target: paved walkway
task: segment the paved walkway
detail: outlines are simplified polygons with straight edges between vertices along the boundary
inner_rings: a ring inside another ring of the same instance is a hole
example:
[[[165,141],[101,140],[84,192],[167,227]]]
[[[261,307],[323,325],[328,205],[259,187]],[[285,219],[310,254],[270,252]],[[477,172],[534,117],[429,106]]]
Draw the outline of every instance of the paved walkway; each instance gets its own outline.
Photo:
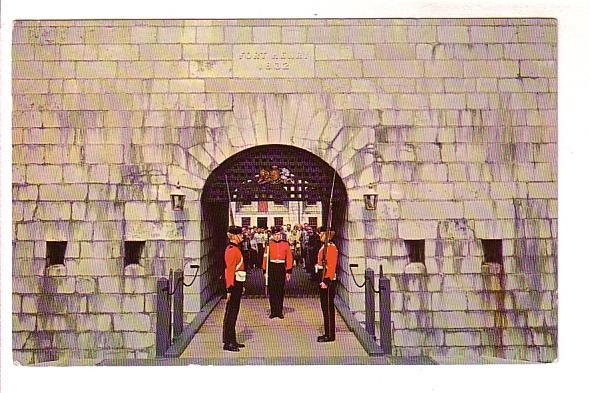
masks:
[[[268,319],[269,309],[268,298],[243,298],[236,328],[238,342],[247,345],[237,353],[222,350],[222,327],[226,301],[222,300],[214,310],[181,356],[181,359],[192,359],[187,363],[208,364],[364,364],[379,362],[378,359],[369,358],[353,333],[349,330],[340,316],[336,314],[336,341],[329,343],[316,343],[316,337],[324,333],[319,298],[286,298],[284,305],[285,319]]]

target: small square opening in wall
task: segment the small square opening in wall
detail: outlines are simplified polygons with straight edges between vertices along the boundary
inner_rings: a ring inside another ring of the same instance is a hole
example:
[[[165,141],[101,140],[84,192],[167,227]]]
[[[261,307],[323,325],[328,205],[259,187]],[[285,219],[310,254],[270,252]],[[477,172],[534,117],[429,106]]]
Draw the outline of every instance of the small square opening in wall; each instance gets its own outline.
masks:
[[[48,267],[58,265],[64,265],[66,248],[68,243],[65,241],[46,241],[46,266]]]
[[[125,241],[124,248],[125,248],[124,253],[124,267],[134,264],[140,264],[140,259],[143,253],[145,246],[145,241]]]
[[[425,240],[404,240],[405,245],[409,259],[410,264],[411,263],[417,262],[421,263],[425,263]]]
[[[481,239],[482,244],[484,256],[484,263],[491,263],[502,264],[503,259],[502,250],[502,239]]]

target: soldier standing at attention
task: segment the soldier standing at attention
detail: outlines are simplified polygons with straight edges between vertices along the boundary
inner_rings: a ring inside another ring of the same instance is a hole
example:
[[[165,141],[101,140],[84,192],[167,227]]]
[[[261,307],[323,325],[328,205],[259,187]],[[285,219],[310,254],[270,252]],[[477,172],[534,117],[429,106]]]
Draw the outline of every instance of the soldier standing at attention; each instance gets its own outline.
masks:
[[[285,284],[285,280],[290,281],[293,263],[293,256],[288,242],[281,239],[281,227],[273,227],[272,231],[272,238],[266,248],[262,265],[263,272],[265,275],[265,280],[268,287],[269,298],[271,311],[269,317],[271,319],[277,317],[283,320],[283,307]]]
[[[246,277],[244,262],[239,244],[242,240],[242,228],[230,225],[227,234],[229,241],[225,251],[225,276],[227,295],[227,300],[223,324],[223,349],[228,351],[237,352],[245,345],[237,343],[235,328]]]
[[[325,334],[318,337],[317,342],[330,342],[335,341],[335,307],[334,303],[335,293],[336,265],[337,267],[338,250],[336,246],[332,241],[335,235],[335,231],[327,231],[325,227],[320,227],[320,238],[323,244],[318,253],[317,258],[317,263],[316,267],[319,271],[323,272],[320,284],[320,298],[323,317]]]

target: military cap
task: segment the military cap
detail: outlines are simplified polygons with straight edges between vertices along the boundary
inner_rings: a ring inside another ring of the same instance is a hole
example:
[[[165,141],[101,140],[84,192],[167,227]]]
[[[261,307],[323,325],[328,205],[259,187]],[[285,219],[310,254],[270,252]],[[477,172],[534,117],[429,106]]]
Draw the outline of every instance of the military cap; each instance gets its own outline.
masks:
[[[319,228],[319,232],[322,233],[327,233],[328,235],[328,239],[331,240],[333,239],[335,235],[335,231],[331,229],[328,231],[326,227],[327,226],[322,226]]]
[[[242,233],[242,228],[237,226],[229,226],[227,233],[234,234],[234,235],[238,235]]]

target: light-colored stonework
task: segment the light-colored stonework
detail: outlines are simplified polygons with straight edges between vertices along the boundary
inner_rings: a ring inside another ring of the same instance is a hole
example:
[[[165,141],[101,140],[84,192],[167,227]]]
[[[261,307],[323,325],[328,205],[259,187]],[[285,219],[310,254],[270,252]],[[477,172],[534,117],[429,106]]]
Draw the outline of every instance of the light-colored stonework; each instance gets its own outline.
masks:
[[[393,350],[399,355],[487,355],[535,361],[553,361],[557,355],[557,24],[551,19],[384,19],[372,20],[21,21],[14,24],[13,37],[13,347],[15,359],[25,364],[61,358],[153,357],[155,352],[155,280],[169,269],[200,262],[200,279],[185,294],[188,321],[212,295],[213,272],[210,261],[214,245],[209,229],[202,224],[201,190],[210,172],[229,157],[245,148],[272,143],[297,146],[314,153],[336,169],[346,186],[349,200],[341,247],[340,295],[363,321],[363,294],[349,278],[348,263],[383,269],[392,281]],[[68,241],[65,268],[53,273],[45,271],[45,245],[47,240]],[[504,276],[483,263],[481,239],[503,239]],[[140,269],[122,268],[123,239],[147,241]],[[425,239],[425,266],[409,266],[403,239]],[[182,218],[170,209],[170,191],[177,182],[191,186]],[[380,204],[376,212],[365,211],[361,195],[369,184],[376,184]],[[272,62],[248,59],[247,51],[267,53]]]

